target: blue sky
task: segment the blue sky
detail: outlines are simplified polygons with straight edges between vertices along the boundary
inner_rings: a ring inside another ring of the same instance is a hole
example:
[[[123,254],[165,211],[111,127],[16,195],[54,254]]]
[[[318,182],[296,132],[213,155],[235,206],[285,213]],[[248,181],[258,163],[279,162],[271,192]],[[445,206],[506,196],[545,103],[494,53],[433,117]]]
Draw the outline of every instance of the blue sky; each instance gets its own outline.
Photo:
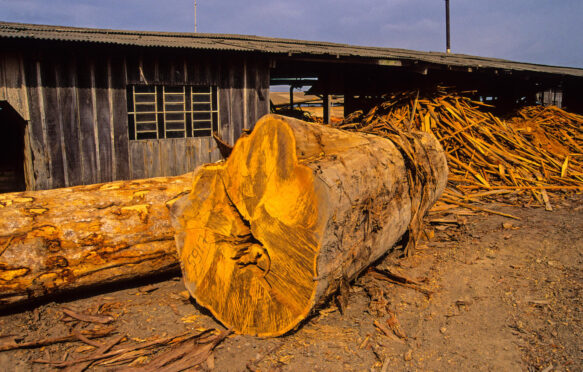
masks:
[[[445,21],[444,0],[362,0],[358,1],[338,0],[244,0],[198,0],[198,32],[246,34],[346,43],[351,44],[400,48],[428,51],[443,51],[445,47]],[[527,62],[583,68],[583,0],[450,0],[451,14],[452,52],[508,59]],[[194,18],[194,0],[0,0],[0,20],[4,21],[118,29],[189,32],[193,30]]]

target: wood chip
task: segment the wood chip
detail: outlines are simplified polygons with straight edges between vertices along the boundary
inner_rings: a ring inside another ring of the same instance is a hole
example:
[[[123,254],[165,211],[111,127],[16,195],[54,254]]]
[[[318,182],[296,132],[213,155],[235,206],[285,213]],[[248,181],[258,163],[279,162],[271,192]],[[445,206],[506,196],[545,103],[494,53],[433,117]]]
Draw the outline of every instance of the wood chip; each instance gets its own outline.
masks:
[[[102,328],[90,330],[84,330],[80,332],[75,332],[68,335],[64,336],[33,341],[20,343],[12,343],[12,342],[0,345],[0,351],[12,350],[16,349],[35,348],[60,343],[75,341],[79,341],[79,335],[85,336],[87,339],[104,337],[108,335],[113,332],[114,328],[112,327],[107,328]]]
[[[72,318],[78,320],[86,322],[95,323],[106,324],[110,323],[114,321],[114,317],[107,315],[92,315],[76,312],[68,308],[62,308],[63,313]]]
[[[425,288],[420,284],[412,280],[401,275],[394,274],[389,271],[376,268],[370,268],[366,273],[371,275],[377,279],[386,281],[413,289],[418,291],[429,297],[433,294],[433,292]]]

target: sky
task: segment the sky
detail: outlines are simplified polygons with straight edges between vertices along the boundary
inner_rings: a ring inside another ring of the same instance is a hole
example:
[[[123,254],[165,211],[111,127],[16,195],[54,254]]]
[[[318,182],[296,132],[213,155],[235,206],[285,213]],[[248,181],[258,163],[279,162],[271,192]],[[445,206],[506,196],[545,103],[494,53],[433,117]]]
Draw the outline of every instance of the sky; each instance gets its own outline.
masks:
[[[358,45],[411,49],[422,51],[445,51],[445,0],[362,0],[358,1],[336,0],[197,0],[198,32],[240,34],[334,42]],[[583,68],[583,0],[450,0],[452,52],[541,64]],[[192,32],[194,28],[194,0],[0,0],[0,21],[84,27],[136,30]]]

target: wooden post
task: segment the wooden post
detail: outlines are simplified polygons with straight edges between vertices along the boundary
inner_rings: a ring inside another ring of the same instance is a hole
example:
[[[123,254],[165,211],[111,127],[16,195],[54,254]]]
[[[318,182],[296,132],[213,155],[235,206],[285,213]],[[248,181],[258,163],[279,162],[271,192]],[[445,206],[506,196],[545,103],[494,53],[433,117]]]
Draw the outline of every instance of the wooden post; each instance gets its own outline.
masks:
[[[329,124],[331,120],[331,100],[330,95],[326,92],[323,97],[323,120],[325,124]]]
[[[323,93],[323,120],[324,124],[329,124],[331,120],[331,108],[330,85],[330,76],[326,73],[318,79],[322,79]]]
[[[450,53],[451,52],[450,39],[450,13],[449,0],[445,0],[446,12],[446,53]]]

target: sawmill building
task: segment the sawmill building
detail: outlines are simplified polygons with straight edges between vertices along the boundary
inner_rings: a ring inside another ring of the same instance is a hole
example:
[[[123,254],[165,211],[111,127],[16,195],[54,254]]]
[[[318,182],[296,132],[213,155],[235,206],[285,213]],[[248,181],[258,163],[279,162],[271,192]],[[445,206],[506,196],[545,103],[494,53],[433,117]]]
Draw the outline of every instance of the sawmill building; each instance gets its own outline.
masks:
[[[539,65],[473,56],[249,36],[236,35],[148,32],[78,28],[0,22],[0,124],[3,132],[0,138],[0,192],[47,189],[125,179],[178,175],[194,169],[198,165],[222,159],[213,136],[213,132],[231,145],[263,115],[269,112],[270,85],[311,86],[311,92],[323,96],[325,121],[329,115],[330,95],[344,95],[345,113],[365,108],[389,90],[412,89],[441,84],[474,91],[480,97],[496,101],[497,106],[509,109],[518,104],[530,104],[550,99],[575,112],[583,112],[583,69]]]

